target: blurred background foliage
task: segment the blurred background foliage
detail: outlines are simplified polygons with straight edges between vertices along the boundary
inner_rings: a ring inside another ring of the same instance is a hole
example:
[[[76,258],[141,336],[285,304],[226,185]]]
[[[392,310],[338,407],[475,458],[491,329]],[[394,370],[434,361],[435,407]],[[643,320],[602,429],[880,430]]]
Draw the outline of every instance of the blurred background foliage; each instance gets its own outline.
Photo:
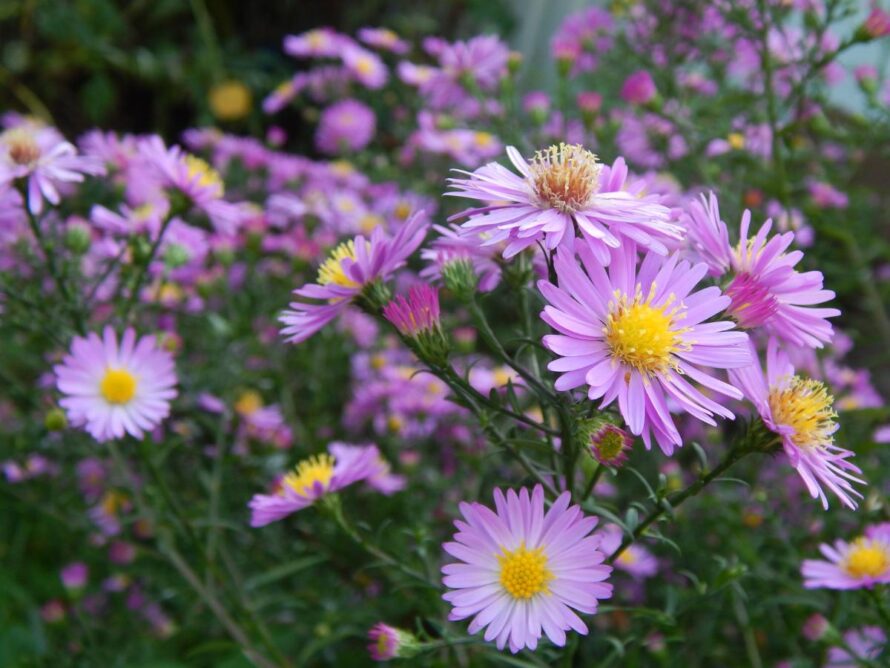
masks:
[[[0,109],[25,111],[50,121],[71,137],[95,126],[132,133],[154,131],[173,139],[185,128],[214,122],[209,95],[216,85],[233,80],[245,83],[255,103],[295,70],[295,62],[280,50],[284,36],[327,24],[349,34],[362,26],[387,26],[409,39],[431,34],[447,37],[488,32],[509,36],[517,23],[509,0],[449,0],[445,2],[401,0],[281,0],[258,2],[235,0],[0,0]],[[254,103],[252,114],[231,129],[257,129],[262,111]]]

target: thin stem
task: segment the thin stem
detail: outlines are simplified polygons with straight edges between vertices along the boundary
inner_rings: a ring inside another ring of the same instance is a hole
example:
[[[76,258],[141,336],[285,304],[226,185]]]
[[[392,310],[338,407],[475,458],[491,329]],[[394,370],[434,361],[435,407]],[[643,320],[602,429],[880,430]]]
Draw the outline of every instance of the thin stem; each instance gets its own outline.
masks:
[[[164,530],[157,539],[160,552],[174,567],[183,579],[190,585],[229,634],[241,647],[246,657],[261,668],[277,668],[278,664],[274,663],[253,647],[253,643],[244,631],[228,613],[225,608],[213,592],[206,588],[176,548],[173,538]],[[138,510],[141,516],[149,520],[154,525],[158,525],[154,513],[144,496],[133,473],[113,439],[107,445],[120,477],[125,481],[134,498]]]
[[[698,494],[709,484],[720,476],[751,451],[749,448],[736,446],[730,450],[722,461],[711,471],[705,475],[701,476],[694,482],[683,490],[669,497],[667,504],[659,503],[640,523],[629,536],[625,536],[617,549],[606,559],[606,563],[612,563],[634,542],[642,536],[646,529],[662,516],[668,508],[675,508],[689,498]]]
[[[890,611],[887,607],[881,592],[876,589],[868,589],[867,592],[873,601],[877,612],[882,621],[885,628],[890,628]]]
[[[28,206],[27,193],[23,192],[24,207],[29,226],[44,256],[48,272],[53,280],[61,297],[69,310],[76,329],[81,334],[85,334],[85,321],[82,313],[69,290],[56,262],[55,251],[48,243],[41,230],[39,222]]]
[[[589,480],[580,498],[582,501],[589,497],[606,468],[603,464],[597,464],[597,467],[591,475]]]
[[[329,509],[338,525],[351,539],[368,553],[387,565],[395,568],[404,574],[418,581],[431,588],[438,589],[440,584],[430,580],[427,576],[405,564],[400,560],[392,556],[381,548],[367,541],[346,518],[343,513],[338,497],[331,496],[326,498],[325,506]]]
[[[156,255],[166,231],[174,217],[171,212],[164,221],[155,240],[152,245],[146,259],[139,268],[138,272],[132,286],[131,293],[125,305],[122,315],[122,321],[127,322],[132,309],[139,297],[139,294],[148,272],[150,266]]]

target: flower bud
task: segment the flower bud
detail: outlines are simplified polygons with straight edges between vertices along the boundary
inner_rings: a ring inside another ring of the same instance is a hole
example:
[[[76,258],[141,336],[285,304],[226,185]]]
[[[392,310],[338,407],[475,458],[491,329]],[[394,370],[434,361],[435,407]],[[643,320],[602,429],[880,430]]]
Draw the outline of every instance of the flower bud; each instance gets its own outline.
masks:
[[[379,622],[369,630],[368,637],[370,641],[368,648],[371,658],[375,661],[387,661],[394,658],[410,658],[414,656],[424,647],[412,633]]]
[[[52,432],[61,431],[67,428],[68,424],[66,413],[61,408],[56,407],[49,410],[46,414],[44,420],[44,424],[47,430]]]
[[[446,288],[451,292],[462,302],[469,302],[474,298],[478,285],[478,278],[470,260],[463,258],[448,261],[441,267],[441,274]]]

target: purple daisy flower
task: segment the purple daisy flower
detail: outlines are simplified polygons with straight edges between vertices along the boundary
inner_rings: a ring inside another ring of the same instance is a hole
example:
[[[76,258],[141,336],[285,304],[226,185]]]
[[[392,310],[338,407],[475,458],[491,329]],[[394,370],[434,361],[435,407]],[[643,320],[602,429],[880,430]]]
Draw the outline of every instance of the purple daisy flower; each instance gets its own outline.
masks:
[[[703,322],[723,310],[730,301],[716,286],[692,291],[708,270],[704,264],[691,265],[674,254],[667,258],[649,252],[638,268],[635,244],[628,242],[611,251],[612,259],[607,271],[585,243],[578,244],[579,265],[573,252],[559,251],[554,262],[559,287],[543,280],[537,284],[548,304],[540,317],[560,334],[544,336],[543,344],[561,358],[550,363],[548,369],[561,373],[554,386],[562,392],[587,384],[589,399],[603,398],[602,408],[618,399],[619,409],[632,434],[641,435],[647,448],[651,448],[652,435],[667,456],[683,443],[669,410],[668,401],[673,400],[678,408],[713,426],[713,414],[732,419],[733,413],[692,386],[689,380],[728,397],[739,399],[743,396],[736,388],[704,372],[700,367],[737,368],[751,364],[746,334],[733,330],[731,321]]]
[[[102,339],[94,332],[87,337],[75,337],[72,342],[70,352],[54,370],[59,391],[65,395],[60,401],[72,425],[85,428],[98,442],[121,438],[126,434],[141,439],[144,433],[152,430],[169,414],[170,402],[177,394],[175,387],[177,381],[172,354],[158,347],[153,335],[137,339],[133,328],[125,330],[119,344],[116,334],[110,327],[105,327]]]
[[[290,305],[290,309],[283,312],[279,319],[284,325],[281,332],[288,342],[297,343],[306,340],[343,312],[355,298],[361,294],[364,288],[376,280],[388,278],[421,245],[426,233],[426,218],[418,211],[392,237],[388,237],[380,227],[376,228],[368,239],[361,235],[338,246],[320,267],[317,282],[306,285],[293,292],[297,297],[321,302],[294,301]]]
[[[683,229],[669,221],[670,210],[657,201],[657,196],[639,196],[624,189],[627,172],[623,159],[619,158],[611,168],[598,163],[596,156],[579,145],[559,144],[538,152],[530,162],[526,161],[514,147],[507,147],[507,154],[519,175],[496,163],[490,163],[468,173],[469,179],[448,179],[455,190],[445,194],[487,202],[485,206],[467,209],[451,219],[468,218],[462,227],[490,233],[488,245],[507,241],[503,256],[508,259],[533,244],[541,242],[549,249],[554,249],[562,243],[573,245],[576,227],[589,242],[599,261],[605,265],[609,260],[609,248],[617,248],[624,237],[661,254],[668,254],[664,241],[680,240]]]
[[[804,560],[801,570],[805,588],[853,589],[870,588],[880,584],[890,584],[890,530],[862,536],[849,543],[841,540],[835,541],[834,545],[824,544],[820,545],[820,551],[826,560]]]
[[[821,499],[824,507],[828,509],[828,502],[822,484],[836,494],[846,506],[855,509],[858,504],[850,497],[862,495],[853,488],[851,482],[865,483],[852,474],[860,474],[861,470],[848,460],[854,453],[836,446],[833,435],[837,429],[832,397],[823,382],[798,376],[786,353],[780,349],[777,339],[771,337],[767,349],[767,366],[765,374],[752,344],[751,349],[752,363],[747,367],[730,370],[731,381],[744,392],[746,398],[753,403],[767,427],[780,436],[786,455],[803,480],[812,497]]]
[[[376,445],[350,445],[342,443],[331,443],[328,447],[328,452],[312,456],[298,463],[295,468],[280,479],[273,494],[256,494],[249,503],[251,514],[250,525],[255,528],[264,526],[305,508],[327,494],[334,493],[354,483],[381,474],[382,457]]]
[[[765,222],[754,237],[748,238],[751,213],[747,209],[741,217],[739,245],[730,246],[726,224],[721,220],[717,198],[711,193],[707,200],[702,196],[701,202],[693,202],[687,217],[689,239],[698,255],[708,264],[711,274],[717,277],[731,271],[733,278],[725,290],[731,301],[728,312],[744,329],[760,328],[794,345],[820,348],[833,337],[833,329],[827,319],[841,314],[837,309],[812,307],[834,298],[835,292],[823,289],[823,274],[817,271],[801,273],[793,269],[804,256],[800,250],[787,251],[794,240],[794,232],[790,231],[767,238],[772,225],[771,219]]]
[[[825,668],[856,668],[863,665],[863,661],[870,662],[880,658],[886,645],[887,637],[885,631],[877,626],[868,626],[848,631],[843,636],[845,647],[831,647],[828,652]]]
[[[473,617],[468,629],[471,635],[485,628],[485,641],[495,640],[499,650],[509,645],[511,652],[536,648],[543,631],[555,645],[564,646],[568,629],[586,635],[588,628],[573,610],[588,614],[596,613],[599,599],[611,598],[613,585],[604,583],[613,569],[603,563],[605,555],[599,548],[601,536],[589,535],[597,523],[597,517],[585,517],[577,505],[569,507],[570,493],[559,495],[545,515],[543,487],[538,484],[530,495],[527,488],[494,492],[496,512],[479,503],[461,503],[460,509],[465,521],[455,520],[454,542],[445,543],[442,548],[460,561],[443,566],[443,583],[451,590],[442,597],[453,605],[448,619],[457,620]]]
[[[205,213],[218,231],[225,234],[231,234],[236,230],[245,217],[245,213],[239,205],[224,200],[224,182],[219,173],[204,160],[185,152],[178,146],[166,147],[159,136],[151,136],[141,141],[139,145],[140,154],[157,173],[163,187],[178,191],[187,198],[193,206]]]
[[[91,156],[78,155],[75,147],[63,139],[56,130],[25,124],[8,130],[0,134],[0,184],[10,183],[20,178],[27,179],[27,191],[28,209],[37,216],[43,209],[44,199],[53,205],[59,204],[61,198],[58,188],[60,184],[84,181],[84,174],[95,175],[105,174],[105,170],[100,160]]]
[[[376,118],[372,109],[363,103],[353,99],[345,99],[329,106],[322,112],[316,132],[315,141],[319,150],[329,155],[335,155],[354,152],[361,150],[373,139],[376,126]]]

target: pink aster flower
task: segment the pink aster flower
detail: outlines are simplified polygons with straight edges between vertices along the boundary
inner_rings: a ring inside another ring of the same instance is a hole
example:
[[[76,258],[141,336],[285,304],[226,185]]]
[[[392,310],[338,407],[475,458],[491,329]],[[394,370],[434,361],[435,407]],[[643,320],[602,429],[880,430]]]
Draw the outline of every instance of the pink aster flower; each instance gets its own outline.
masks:
[[[741,219],[739,245],[730,247],[727,226],[720,218],[717,200],[712,193],[709,198],[694,203],[690,208],[687,219],[691,243],[696,252],[709,265],[711,275],[721,275],[731,270],[733,277],[725,292],[732,300],[727,312],[744,328],[762,328],[768,333],[797,346],[821,347],[832,338],[833,330],[827,319],[841,314],[838,309],[813,307],[834,298],[834,292],[823,288],[823,274],[817,271],[801,273],[793,269],[804,256],[800,250],[789,251],[795,235],[791,231],[768,238],[773,221],[767,220],[754,237],[748,238],[751,213],[746,210]]]
[[[360,40],[369,46],[401,55],[406,54],[410,49],[409,43],[399,37],[396,33],[389,29],[385,28],[362,27],[357,31],[357,35]]]
[[[449,179],[453,189],[448,195],[485,201],[485,206],[464,210],[451,219],[468,218],[463,228],[489,233],[488,245],[507,242],[503,257],[509,258],[540,241],[550,250],[562,244],[573,245],[576,227],[589,242],[601,264],[609,261],[609,248],[618,248],[623,237],[662,254],[668,253],[664,241],[681,239],[682,229],[669,221],[670,211],[652,196],[640,197],[623,189],[627,173],[623,160],[619,158],[611,168],[601,165],[594,154],[577,145],[560,144],[538,152],[530,162],[525,160],[514,147],[507,147],[507,153],[519,176],[497,163],[489,163],[468,174],[468,179]]]
[[[302,461],[290,472],[283,476],[273,494],[256,494],[250,502],[251,516],[251,527],[262,527],[309,506],[323,496],[336,492],[356,482],[369,478],[380,471],[381,456],[376,445],[357,446],[340,443],[331,443],[328,447],[328,452],[312,456]]]
[[[27,206],[35,216],[43,211],[44,199],[54,206],[60,203],[59,185],[67,183],[82,182],[86,174],[99,175],[105,172],[101,162],[92,156],[78,155],[75,147],[63,139],[56,130],[25,124],[4,131],[0,136],[0,185],[8,184],[18,179],[27,179]]]
[[[445,565],[443,583],[451,590],[442,596],[453,606],[448,618],[453,621],[473,617],[468,629],[471,635],[484,628],[486,641],[495,641],[499,650],[507,646],[515,653],[525,648],[535,650],[543,633],[557,646],[565,646],[567,629],[586,635],[588,628],[573,610],[590,615],[596,612],[599,599],[611,598],[612,586],[604,582],[613,570],[602,563],[606,557],[600,549],[600,535],[589,535],[597,523],[597,517],[584,517],[579,506],[570,506],[570,493],[559,495],[545,515],[543,488],[538,484],[530,495],[527,488],[494,492],[496,512],[479,503],[461,503],[460,509],[464,519],[454,521],[458,530],[452,542],[444,543],[443,549],[460,561]]]
[[[849,543],[841,540],[835,541],[834,545],[822,544],[820,550],[826,560],[804,560],[801,571],[804,579],[804,586],[808,588],[848,589],[871,588],[877,585],[890,583],[890,530],[868,532]]]
[[[379,56],[357,45],[348,45],[340,54],[347,71],[360,83],[369,89],[376,90],[382,88],[386,83],[389,77],[388,70]]]
[[[64,567],[60,572],[60,578],[64,587],[70,590],[78,590],[83,588],[87,582],[89,574],[89,568],[84,562],[72,562]]]
[[[192,205],[206,214],[217,230],[223,233],[233,233],[245,217],[240,207],[223,199],[225,189],[223,180],[219,173],[204,160],[185,152],[178,146],[166,147],[159,136],[151,136],[141,141],[139,145],[140,154],[151,167],[156,171],[162,186],[180,193],[186,197]]]
[[[654,99],[657,94],[656,86],[649,72],[645,70],[639,70],[627,77],[622,86],[620,95],[624,101],[634,104],[645,104]]]
[[[325,26],[313,29],[297,35],[289,35],[285,37],[283,47],[284,52],[293,57],[337,57],[344,47],[353,44],[352,38],[337,32],[333,28]]]
[[[416,638],[409,632],[388,625],[382,622],[378,622],[368,632],[369,643],[367,647],[372,660],[380,662],[390,660],[394,658],[410,658],[421,647]]]
[[[599,464],[615,468],[622,466],[628,460],[628,454],[633,445],[633,439],[627,432],[613,424],[605,423],[591,434],[590,449],[591,454]]]
[[[752,362],[748,367],[730,370],[730,379],[754,405],[767,427],[781,438],[784,450],[791,463],[803,480],[812,497],[821,499],[824,507],[828,509],[828,501],[823,489],[823,485],[836,494],[847,507],[857,508],[852,496],[863,496],[853,488],[851,482],[864,483],[853,474],[861,473],[860,469],[848,460],[854,454],[836,445],[833,436],[837,428],[832,397],[822,382],[797,375],[786,353],[780,349],[777,339],[771,337],[767,349],[767,366],[765,375],[752,344],[751,349]]]
[[[669,410],[668,403],[713,426],[715,414],[732,420],[733,413],[692,386],[690,380],[725,396],[740,399],[743,395],[735,388],[705,372],[702,368],[736,368],[751,364],[746,334],[733,330],[732,322],[704,322],[724,309],[730,301],[714,286],[692,292],[707,271],[706,265],[680,261],[676,253],[666,259],[649,252],[637,269],[637,251],[633,242],[612,250],[612,259],[607,272],[586,244],[578,244],[579,265],[573,253],[560,250],[554,261],[559,286],[541,280],[537,285],[548,303],[541,318],[560,333],[543,337],[544,345],[560,357],[547,367],[561,374],[554,386],[563,392],[587,384],[589,399],[603,398],[602,408],[618,399],[619,411],[633,434],[641,436],[649,449],[652,436],[667,456],[683,443]]]
[[[384,280],[391,276],[421,244],[426,233],[426,218],[418,211],[391,237],[387,236],[380,227],[376,228],[368,239],[361,235],[338,246],[320,267],[317,282],[306,285],[294,291],[295,295],[303,300],[315,301],[294,301],[279,319],[284,326],[281,331],[288,342],[297,343],[306,340],[339,315],[358,297],[367,286],[377,280]]]
[[[98,442],[121,438],[126,434],[142,439],[144,433],[152,430],[169,414],[170,402],[177,394],[175,387],[177,381],[172,354],[158,347],[154,336],[146,336],[137,340],[135,331],[131,328],[126,329],[119,343],[115,331],[106,326],[102,339],[95,333],[73,339],[69,353],[55,369],[58,390],[65,396],[60,401],[72,425],[85,428]]]
[[[631,543],[614,561],[615,568],[625,571],[635,578],[644,579],[654,576],[658,570],[658,560],[648,549],[637,543]],[[613,553],[620,545],[623,537],[621,528],[616,525],[610,524],[605,526],[598,532],[602,537],[601,550],[608,555]]]
[[[419,334],[440,328],[440,315],[439,294],[437,289],[426,284],[418,284],[410,288],[407,298],[403,295],[399,295],[382,309],[384,317],[394,325],[400,333],[406,336],[415,336]]]
[[[329,155],[335,155],[355,152],[364,148],[373,139],[376,127],[376,118],[372,109],[363,103],[353,99],[344,99],[328,107],[322,112],[316,132],[315,141],[319,150]]]
[[[855,629],[844,633],[843,637],[846,647],[831,647],[828,652],[827,660],[823,668],[859,668],[864,662],[873,662],[880,657],[886,646],[887,637],[885,631],[876,626],[867,626],[859,629]]]

